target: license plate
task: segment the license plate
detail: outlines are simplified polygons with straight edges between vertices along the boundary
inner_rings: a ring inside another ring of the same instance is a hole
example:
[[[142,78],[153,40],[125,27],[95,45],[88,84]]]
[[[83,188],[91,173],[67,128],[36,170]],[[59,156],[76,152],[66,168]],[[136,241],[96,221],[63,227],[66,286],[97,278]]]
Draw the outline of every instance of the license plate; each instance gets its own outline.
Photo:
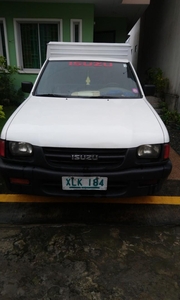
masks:
[[[107,184],[108,178],[106,177],[67,177],[63,176],[62,179],[62,189],[65,190],[107,190]]]

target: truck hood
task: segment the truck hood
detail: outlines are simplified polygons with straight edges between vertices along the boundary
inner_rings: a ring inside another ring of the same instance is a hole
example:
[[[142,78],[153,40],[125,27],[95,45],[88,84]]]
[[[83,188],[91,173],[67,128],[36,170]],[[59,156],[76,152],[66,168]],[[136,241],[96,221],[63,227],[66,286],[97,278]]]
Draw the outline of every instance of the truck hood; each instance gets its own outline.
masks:
[[[28,142],[34,145],[40,146],[84,148],[123,148],[136,147],[143,144],[152,144],[168,142],[169,138],[166,128],[157,114],[145,98],[137,99],[108,99],[64,98],[38,97],[30,96],[14,113],[7,122],[2,131],[1,138],[7,140]]]

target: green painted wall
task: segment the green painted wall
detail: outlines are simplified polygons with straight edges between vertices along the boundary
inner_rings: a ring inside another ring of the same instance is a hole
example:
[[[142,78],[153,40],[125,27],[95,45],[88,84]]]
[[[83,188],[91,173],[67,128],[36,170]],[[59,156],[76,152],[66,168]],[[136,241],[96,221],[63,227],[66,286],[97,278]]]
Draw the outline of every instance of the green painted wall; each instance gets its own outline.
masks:
[[[114,30],[116,33],[116,38],[115,42],[125,42],[127,37],[127,33],[126,18],[97,18],[94,20],[94,4],[83,4],[61,3],[50,3],[20,2],[8,2],[0,0],[0,18],[5,18],[6,22],[6,28],[7,30],[10,65],[17,65],[15,44],[14,29],[13,18],[25,18],[38,19],[42,18],[47,19],[62,19],[63,37],[63,41],[67,42],[70,41],[70,19],[82,19],[82,42],[93,42],[94,31],[109,31]],[[22,81],[30,81],[34,82],[38,74],[26,74],[22,73],[15,76],[15,83],[18,89],[20,87]]]
[[[62,19],[63,33],[63,41],[70,41],[70,19],[82,19],[82,38],[83,42],[93,42],[94,13],[94,4],[79,4],[45,3],[41,3],[25,2],[27,3],[19,2],[8,2],[4,1],[0,3],[0,18],[5,18],[6,22],[6,26],[7,30],[10,65],[17,65],[16,59],[15,40],[14,35],[13,18],[33,18],[37,19],[41,18],[48,19]],[[15,83],[19,88],[22,81],[34,81],[37,75],[38,74],[20,74],[17,76],[15,76]]]

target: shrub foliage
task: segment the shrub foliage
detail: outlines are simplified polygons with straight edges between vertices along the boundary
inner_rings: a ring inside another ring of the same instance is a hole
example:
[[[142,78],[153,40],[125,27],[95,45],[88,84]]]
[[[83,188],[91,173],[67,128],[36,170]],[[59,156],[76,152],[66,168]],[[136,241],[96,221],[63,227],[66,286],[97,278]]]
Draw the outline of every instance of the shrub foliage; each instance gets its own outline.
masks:
[[[168,91],[169,85],[169,79],[164,76],[163,71],[159,68],[150,68],[147,72],[148,78],[148,82],[155,85],[156,86],[156,90],[157,94],[160,98],[163,98],[165,93]]]
[[[0,57],[0,104],[7,105],[18,105],[23,99],[24,95],[21,89],[17,90],[14,85],[14,79],[13,75],[17,73],[18,72],[18,68],[7,65],[7,63],[5,57],[1,56]]]

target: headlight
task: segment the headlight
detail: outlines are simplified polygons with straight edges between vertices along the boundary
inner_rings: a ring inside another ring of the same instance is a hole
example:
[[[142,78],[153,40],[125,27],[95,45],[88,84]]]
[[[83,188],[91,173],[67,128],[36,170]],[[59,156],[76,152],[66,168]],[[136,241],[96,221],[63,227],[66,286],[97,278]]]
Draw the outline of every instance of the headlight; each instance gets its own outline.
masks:
[[[140,158],[158,158],[158,157],[160,154],[161,146],[159,145],[155,145],[151,144],[153,145],[148,144],[150,145],[146,144],[148,145],[143,145],[139,147],[138,146],[137,153]]]
[[[31,144],[24,142],[9,142],[9,149],[12,155],[19,156],[28,156],[32,155],[33,151],[33,146]]]

